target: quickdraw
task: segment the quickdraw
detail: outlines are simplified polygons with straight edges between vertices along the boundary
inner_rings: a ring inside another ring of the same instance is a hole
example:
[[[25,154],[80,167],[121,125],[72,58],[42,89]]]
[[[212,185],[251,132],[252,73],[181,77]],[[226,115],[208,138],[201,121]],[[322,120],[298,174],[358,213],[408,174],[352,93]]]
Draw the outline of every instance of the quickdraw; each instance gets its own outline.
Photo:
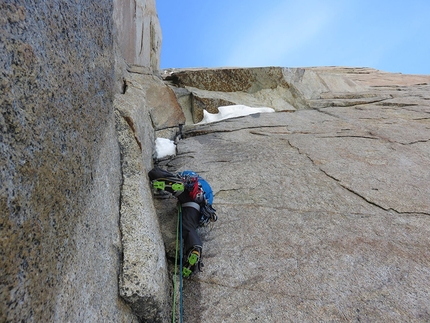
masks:
[[[209,224],[209,222],[216,222],[218,218],[216,214],[216,210],[211,206],[213,205],[206,204],[205,206],[201,207],[201,211],[200,209],[201,214],[201,218],[199,224],[201,226],[205,226]]]

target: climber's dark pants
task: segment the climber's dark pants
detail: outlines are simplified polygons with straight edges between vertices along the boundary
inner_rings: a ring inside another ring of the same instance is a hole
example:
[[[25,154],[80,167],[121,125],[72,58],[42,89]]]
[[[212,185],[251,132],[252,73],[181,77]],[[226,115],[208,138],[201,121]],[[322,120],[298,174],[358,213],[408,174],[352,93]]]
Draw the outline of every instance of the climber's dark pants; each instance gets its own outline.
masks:
[[[184,252],[187,253],[191,250],[190,249],[196,246],[202,248],[202,242],[200,238],[197,233],[197,229],[199,224],[200,218],[200,211],[192,207],[186,207],[182,207],[182,237],[184,241]],[[177,180],[177,177],[173,174],[159,168],[154,168],[148,173],[150,180],[159,180],[168,182],[168,178],[172,178]],[[189,195],[189,191],[184,191],[178,196],[176,196],[181,205],[188,202],[193,202],[193,199]],[[165,190],[173,194],[176,194],[169,186]]]
[[[189,206],[183,206],[183,204],[189,202],[193,202],[190,196],[188,191],[185,191],[177,197],[181,204],[182,214],[182,237],[184,241],[184,252],[187,253],[194,247],[200,247],[202,250],[202,242],[198,234],[197,235],[197,230],[201,216],[200,211],[193,207]],[[192,203],[196,206],[199,205],[196,203]]]
[[[189,250],[195,246],[202,248],[202,242],[196,231],[198,227],[200,219],[200,212],[196,209],[192,207],[182,207],[182,237],[184,241],[184,250],[187,254]]]

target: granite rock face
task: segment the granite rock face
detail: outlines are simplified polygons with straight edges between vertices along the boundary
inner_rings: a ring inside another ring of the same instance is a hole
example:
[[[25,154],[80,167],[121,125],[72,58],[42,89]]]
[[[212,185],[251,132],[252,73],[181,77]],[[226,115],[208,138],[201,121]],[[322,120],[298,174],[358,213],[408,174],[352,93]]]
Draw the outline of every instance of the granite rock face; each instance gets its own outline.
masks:
[[[168,290],[166,260],[164,253],[164,247],[157,219],[154,215],[156,210],[151,202],[152,197],[147,176],[147,169],[143,165],[141,150],[128,122],[117,111],[117,129],[121,153],[121,167],[123,179],[121,190],[120,225],[123,258],[119,282],[119,292],[122,298],[128,302],[136,315],[144,321],[163,322],[167,320],[168,314],[167,308]]]
[[[114,126],[113,99],[113,87],[114,61],[111,17],[114,10],[110,1],[77,1],[73,3],[9,1],[0,5],[0,50],[1,168],[0,193],[1,227],[0,321],[50,322],[106,321],[133,321],[134,317],[126,305],[118,296],[117,280],[120,257],[120,233],[118,228],[120,172],[120,155]]]
[[[252,107],[269,107],[277,111],[291,111],[329,106],[344,106],[376,102],[390,98],[390,94],[385,91],[379,91],[377,85],[370,87],[360,81],[360,77],[355,79],[350,77],[351,73],[359,76],[371,73],[375,81],[388,79],[395,83],[400,75],[385,73],[365,68],[306,68],[259,67],[246,69],[236,68],[208,69],[170,69],[164,71],[163,77],[176,93],[178,100],[182,107],[188,114],[188,124],[197,123],[203,119],[203,110],[213,113],[218,113],[218,106],[240,104]],[[402,76],[402,82],[410,83],[421,78],[418,76]]]
[[[159,63],[162,37],[161,30],[156,10],[155,0],[113,0],[114,9],[114,13],[113,17],[116,29],[118,45],[121,53],[120,57],[124,59],[128,65],[136,65],[146,70],[150,74],[159,70]]]
[[[213,229],[203,228],[205,270],[184,283],[185,322],[274,322],[353,321],[430,322],[429,203],[430,77],[387,73],[365,68],[280,68],[176,70],[157,75],[161,37],[154,1],[76,1],[72,3],[13,1],[0,4],[0,155],[0,321],[51,322],[163,322],[169,319],[172,263],[165,259],[174,257],[176,218],[176,199],[154,199],[146,174],[153,164],[155,138],[162,137],[178,141],[176,158],[157,162],[171,171],[194,169],[213,184],[219,219]],[[277,113],[255,115],[207,125],[192,125],[202,118],[203,109],[216,113],[218,106],[230,104],[273,107]]]
[[[126,79],[133,79],[129,71],[139,70],[148,76],[146,87],[160,86],[160,78],[151,79],[158,67],[161,36],[154,1],[76,1],[70,2],[46,1],[40,2],[15,0],[0,4],[0,128],[0,242],[0,322],[135,322],[139,320],[162,321],[168,311],[165,255],[145,171],[151,167],[154,133],[150,116],[146,114],[152,101],[144,97],[139,101],[124,95],[115,100],[115,94],[126,93]],[[139,289],[134,288],[133,268],[136,264],[145,266],[146,270]],[[151,247],[155,247],[150,259],[139,257]],[[130,240],[133,225],[142,230]],[[176,122],[164,120],[164,129]],[[174,97],[172,91],[162,84],[162,89]],[[142,298],[146,299],[147,307],[142,309]],[[134,307],[130,299],[137,295]],[[115,128],[115,121],[123,127]]]
[[[182,140],[178,142],[178,155],[164,164],[171,171],[190,169],[200,173],[212,184],[219,221],[211,228],[202,229],[204,271],[184,282],[184,313],[186,322],[430,322],[430,239],[429,166],[430,146],[430,76],[391,74],[369,69],[343,68],[308,68],[302,69],[282,69],[282,82],[292,89],[299,102],[288,101],[297,111],[254,115],[203,125],[188,125]],[[203,82],[191,86],[206,91],[222,91]],[[237,80],[238,84],[245,84],[241,91],[258,86],[247,80]],[[216,80],[217,71],[210,71],[210,78]],[[229,83],[227,90],[238,90]],[[234,72],[249,75],[252,71]]]
[[[277,111],[293,111],[296,109],[290,104],[293,102],[297,105],[300,101],[295,96],[289,85],[284,79],[283,73],[284,69],[276,67],[269,67],[267,68],[251,68],[247,69],[239,68],[201,69],[184,70],[180,69],[172,69],[163,71],[163,77],[176,93],[179,102],[184,110],[189,114],[188,123],[196,123],[201,121],[203,117],[203,110],[213,113],[218,113],[218,106],[241,104],[253,107],[269,107],[273,108]]]
[[[158,220],[154,207],[150,186],[147,173],[152,167],[154,138],[160,136],[165,138],[174,139],[179,131],[180,125],[185,122],[185,118],[172,90],[168,87],[157,76],[134,73],[130,73],[126,78],[126,90],[124,94],[116,94],[114,102],[116,112],[117,130],[121,154],[121,168],[122,180],[120,204],[120,225],[123,256],[120,276],[119,289],[120,294],[127,302],[139,318],[144,321],[157,322],[166,322],[170,309],[169,284],[165,251]]]

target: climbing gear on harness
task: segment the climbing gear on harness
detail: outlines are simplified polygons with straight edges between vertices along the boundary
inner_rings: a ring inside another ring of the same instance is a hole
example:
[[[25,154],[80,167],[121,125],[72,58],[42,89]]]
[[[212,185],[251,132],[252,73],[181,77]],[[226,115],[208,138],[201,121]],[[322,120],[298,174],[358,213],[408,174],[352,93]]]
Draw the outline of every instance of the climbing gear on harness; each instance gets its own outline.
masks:
[[[182,178],[186,189],[189,193],[189,195],[191,199],[200,204],[200,203],[204,202],[205,198],[204,192],[201,185],[200,184],[197,176],[196,176],[187,175]]]
[[[165,190],[166,187],[171,187],[171,188],[174,192],[181,191],[181,192],[185,190],[183,183],[171,182],[170,180],[167,184],[165,181],[153,181],[152,183],[154,188],[156,189]]]
[[[173,183],[171,187],[172,187],[173,191],[184,191],[184,185],[181,183]]]
[[[206,199],[208,203],[209,204],[213,204],[213,198],[214,198],[212,189],[208,182],[196,173],[192,171],[188,170],[186,170],[178,174],[178,176],[182,177],[184,181],[184,183],[188,183],[189,181],[189,184],[194,183],[195,180],[197,180],[199,186],[204,193],[204,199]],[[191,190],[192,187],[188,187],[186,186],[188,191],[192,191]]]
[[[216,222],[218,218],[217,219],[216,210],[209,204],[204,205],[206,206],[201,207],[201,211],[200,209],[201,214],[201,218],[199,224],[200,226],[204,226],[208,224],[210,222]]]
[[[163,181],[153,181],[152,183],[154,188],[157,189],[164,190],[165,188],[165,182]]]
[[[187,278],[194,272],[195,266],[197,264],[199,271],[201,268],[201,264],[200,259],[201,251],[200,253],[201,248],[197,246],[193,248],[189,254],[188,259],[187,259],[182,271],[184,277]]]

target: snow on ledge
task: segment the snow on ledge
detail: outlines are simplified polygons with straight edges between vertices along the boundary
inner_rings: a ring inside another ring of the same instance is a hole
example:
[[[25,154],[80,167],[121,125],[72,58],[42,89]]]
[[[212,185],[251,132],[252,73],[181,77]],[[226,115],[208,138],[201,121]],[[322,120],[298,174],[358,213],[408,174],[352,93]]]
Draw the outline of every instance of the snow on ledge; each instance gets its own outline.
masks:
[[[155,141],[156,158],[159,159],[169,156],[174,156],[176,153],[176,146],[174,142],[174,141],[164,138],[157,138]]]
[[[250,107],[243,105],[232,105],[228,106],[222,106],[218,108],[219,113],[215,114],[212,114],[204,110],[204,117],[202,121],[196,124],[203,124],[210,123],[236,117],[245,116],[258,113],[268,113],[275,112],[275,110],[271,108],[265,107],[260,107],[256,108]],[[164,138],[157,138],[155,141],[156,158],[161,159],[170,156],[176,155],[176,146],[174,141]]]
[[[218,108],[219,113],[215,114],[210,113],[205,110],[203,110],[204,115],[203,120],[196,124],[203,124],[210,123],[222,120],[236,117],[245,116],[258,113],[266,113],[275,112],[275,110],[271,108],[265,107],[261,107],[255,108],[243,105],[231,105],[227,106],[222,106]]]

